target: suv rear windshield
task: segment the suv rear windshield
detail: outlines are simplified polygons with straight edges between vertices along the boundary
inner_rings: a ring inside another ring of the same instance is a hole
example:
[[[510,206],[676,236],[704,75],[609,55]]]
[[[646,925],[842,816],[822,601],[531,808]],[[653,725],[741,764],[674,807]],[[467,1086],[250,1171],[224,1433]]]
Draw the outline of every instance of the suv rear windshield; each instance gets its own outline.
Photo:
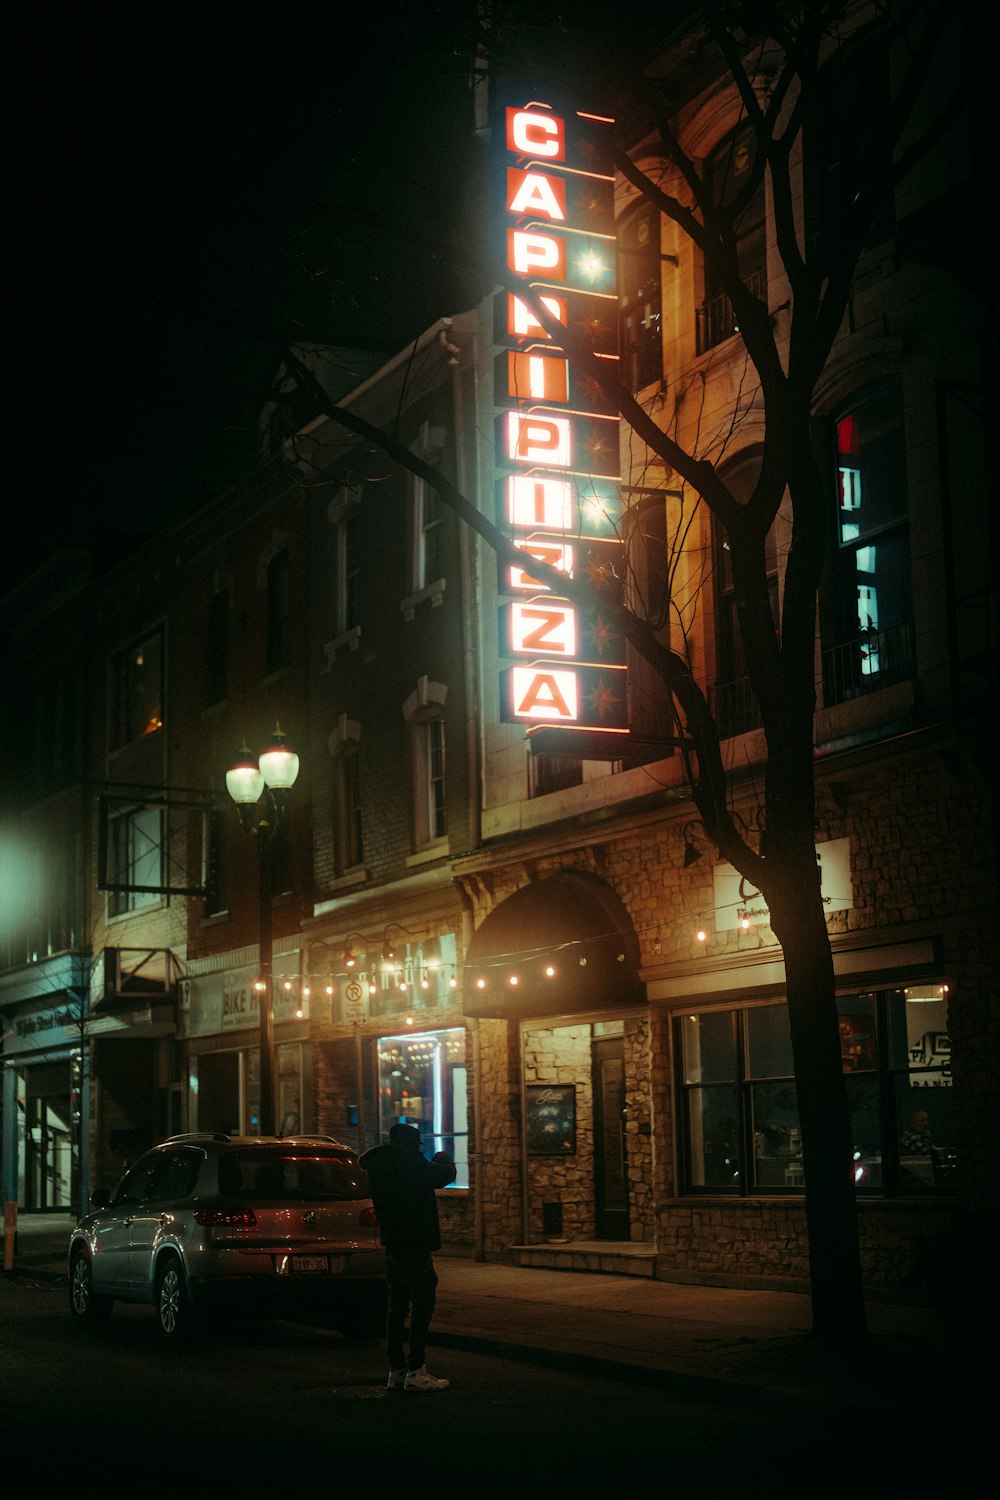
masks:
[[[274,1147],[236,1149],[222,1154],[219,1159],[219,1185],[221,1194],[245,1199],[338,1200],[365,1198],[369,1193],[366,1175],[351,1156],[311,1147],[307,1149]]]

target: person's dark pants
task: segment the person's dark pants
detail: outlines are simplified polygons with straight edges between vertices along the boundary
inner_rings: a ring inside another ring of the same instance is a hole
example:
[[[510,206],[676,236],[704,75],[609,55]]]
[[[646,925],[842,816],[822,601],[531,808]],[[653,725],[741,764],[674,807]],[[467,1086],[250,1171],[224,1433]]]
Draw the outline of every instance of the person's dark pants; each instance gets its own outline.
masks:
[[[388,1294],[386,1332],[388,1356],[391,1368],[417,1370],[425,1363],[426,1336],[435,1306],[437,1279],[430,1250],[413,1250],[394,1254],[387,1251],[386,1260]],[[405,1347],[405,1326],[409,1314],[408,1353]]]

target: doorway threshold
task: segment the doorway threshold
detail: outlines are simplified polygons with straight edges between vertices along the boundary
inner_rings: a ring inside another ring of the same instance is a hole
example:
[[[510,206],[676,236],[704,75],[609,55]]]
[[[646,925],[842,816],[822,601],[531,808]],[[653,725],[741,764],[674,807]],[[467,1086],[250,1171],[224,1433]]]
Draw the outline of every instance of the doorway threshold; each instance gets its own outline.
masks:
[[[540,1269],[563,1270],[655,1278],[656,1251],[654,1242],[580,1240],[511,1246],[511,1252],[515,1265]]]

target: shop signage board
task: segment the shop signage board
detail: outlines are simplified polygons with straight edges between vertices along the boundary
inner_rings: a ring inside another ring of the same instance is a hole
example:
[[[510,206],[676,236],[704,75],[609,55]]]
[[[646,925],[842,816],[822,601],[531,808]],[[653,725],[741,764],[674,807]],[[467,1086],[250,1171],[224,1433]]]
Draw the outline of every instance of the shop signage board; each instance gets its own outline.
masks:
[[[618,533],[620,461],[619,420],[589,372],[542,322],[528,302],[507,288],[496,296],[494,328],[494,390],[498,520],[525,558],[525,567],[500,566],[501,719],[531,728],[549,725],[619,736],[627,734],[625,644],[596,609],[591,616],[531,573],[532,558],[573,579],[619,568],[621,549]],[[588,116],[535,101],[507,104],[503,112],[501,161],[497,181],[506,265],[527,281],[551,314],[586,339],[593,355],[617,362],[617,304],[613,174],[598,158],[583,123]]]
[[[714,902],[716,931],[737,930],[747,918],[755,929],[768,925],[769,910],[761,893],[730,864],[722,863],[714,868]],[[850,840],[845,838],[816,844],[816,857],[820,872],[822,899],[826,913],[849,909],[853,906],[853,892],[850,872]]]

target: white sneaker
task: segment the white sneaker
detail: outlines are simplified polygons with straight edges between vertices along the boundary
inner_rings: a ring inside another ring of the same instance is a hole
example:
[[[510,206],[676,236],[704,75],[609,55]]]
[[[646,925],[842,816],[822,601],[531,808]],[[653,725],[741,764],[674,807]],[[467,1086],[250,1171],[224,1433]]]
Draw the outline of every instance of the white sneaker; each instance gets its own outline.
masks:
[[[404,1366],[403,1368],[390,1368],[387,1381],[387,1389],[403,1391],[407,1372]]]
[[[449,1385],[449,1380],[432,1377],[424,1364],[419,1370],[406,1372],[404,1390],[409,1391],[419,1391],[425,1392],[445,1390]]]

